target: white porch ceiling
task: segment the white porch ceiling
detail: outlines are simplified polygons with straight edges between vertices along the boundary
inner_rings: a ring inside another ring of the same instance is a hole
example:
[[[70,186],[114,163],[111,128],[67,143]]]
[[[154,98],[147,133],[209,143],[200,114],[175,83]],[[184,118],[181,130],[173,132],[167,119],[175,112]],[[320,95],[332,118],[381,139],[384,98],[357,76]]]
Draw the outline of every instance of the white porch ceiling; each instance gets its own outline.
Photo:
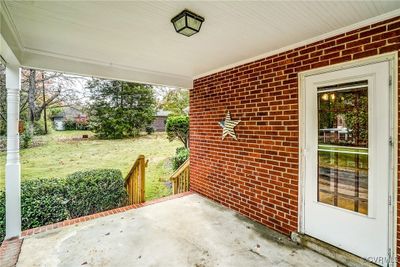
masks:
[[[295,1],[261,2],[206,2],[202,1],[162,2],[142,1],[144,2],[90,1],[75,2],[69,1],[4,1],[2,12],[15,40],[20,62],[24,66],[57,70],[81,74],[183,87],[191,87],[192,79],[254,57],[344,28],[378,16],[384,18],[399,15],[400,1],[375,1],[299,2]],[[206,18],[200,33],[188,38],[175,32],[170,19],[185,8]]]

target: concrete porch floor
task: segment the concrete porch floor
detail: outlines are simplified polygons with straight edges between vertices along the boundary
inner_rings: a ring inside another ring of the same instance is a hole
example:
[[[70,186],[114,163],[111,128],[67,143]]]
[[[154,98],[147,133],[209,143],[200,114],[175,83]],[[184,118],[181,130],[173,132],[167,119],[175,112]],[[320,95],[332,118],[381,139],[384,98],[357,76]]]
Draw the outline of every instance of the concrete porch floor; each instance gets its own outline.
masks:
[[[292,242],[288,238],[266,228],[245,218],[237,213],[196,194],[186,196],[159,203],[70,226],[49,231],[25,238],[21,250],[17,266],[194,266],[199,267],[208,266],[339,266],[335,262],[308,249],[303,248]]]

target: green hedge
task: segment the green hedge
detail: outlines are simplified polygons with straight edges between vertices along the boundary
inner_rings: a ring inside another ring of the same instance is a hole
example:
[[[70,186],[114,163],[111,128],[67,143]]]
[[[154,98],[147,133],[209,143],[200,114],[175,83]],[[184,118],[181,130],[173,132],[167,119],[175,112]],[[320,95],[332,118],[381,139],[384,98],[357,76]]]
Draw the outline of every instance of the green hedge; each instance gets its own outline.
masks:
[[[69,213],[67,208],[68,196],[65,184],[65,179],[51,178],[53,179],[34,179],[21,182],[21,202],[22,224],[22,229],[28,229],[65,220],[69,218]]]
[[[22,228],[23,230],[50,224],[68,219],[75,218],[123,206],[127,204],[127,194],[124,185],[124,180],[119,170],[105,169],[98,169],[73,173],[65,178],[34,179],[23,181],[21,185],[21,196]],[[5,234],[5,192],[0,190],[0,243],[3,239]]]
[[[180,147],[176,149],[176,153],[174,157],[172,159],[173,170],[175,171],[176,170],[189,158],[189,150],[184,147]]]
[[[123,206],[127,204],[127,194],[124,185],[124,180],[122,177],[121,171],[110,169],[101,169],[97,170],[76,172],[68,176],[66,180],[69,196],[67,206],[71,216],[73,218],[79,217],[118,207]]]

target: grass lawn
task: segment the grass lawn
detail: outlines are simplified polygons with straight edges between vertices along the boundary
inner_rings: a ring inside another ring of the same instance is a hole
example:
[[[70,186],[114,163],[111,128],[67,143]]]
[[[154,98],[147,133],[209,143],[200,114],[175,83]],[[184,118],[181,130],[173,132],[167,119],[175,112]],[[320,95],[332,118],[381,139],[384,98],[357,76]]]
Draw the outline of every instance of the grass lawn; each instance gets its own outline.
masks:
[[[118,169],[122,171],[124,177],[128,172],[136,159],[142,153],[149,162],[146,172],[146,201],[171,194],[171,189],[166,186],[165,183],[173,172],[169,160],[175,153],[176,148],[181,146],[181,143],[177,141],[171,142],[168,141],[165,133],[155,133],[151,135],[146,135],[133,139],[111,140],[98,140],[94,139],[74,141],[69,139],[76,137],[80,137],[84,134],[94,135],[87,131],[66,131],[60,132],[54,131],[47,136],[42,137],[47,144],[37,147],[21,150],[22,180],[30,179],[40,177],[63,177],[76,171],[97,168],[109,168]],[[5,176],[4,169],[6,157],[6,152],[0,152],[0,188],[3,189]]]

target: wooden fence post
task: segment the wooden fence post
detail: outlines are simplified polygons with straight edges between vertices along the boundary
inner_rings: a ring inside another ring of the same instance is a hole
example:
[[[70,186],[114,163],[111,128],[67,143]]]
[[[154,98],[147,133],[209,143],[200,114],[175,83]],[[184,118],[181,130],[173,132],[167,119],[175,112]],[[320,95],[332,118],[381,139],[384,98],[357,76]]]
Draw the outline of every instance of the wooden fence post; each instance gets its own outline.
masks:
[[[140,193],[140,203],[146,202],[145,201],[145,170],[146,166],[145,162],[145,158],[142,154],[140,157],[140,169],[139,167],[140,175],[140,189],[139,187]]]

